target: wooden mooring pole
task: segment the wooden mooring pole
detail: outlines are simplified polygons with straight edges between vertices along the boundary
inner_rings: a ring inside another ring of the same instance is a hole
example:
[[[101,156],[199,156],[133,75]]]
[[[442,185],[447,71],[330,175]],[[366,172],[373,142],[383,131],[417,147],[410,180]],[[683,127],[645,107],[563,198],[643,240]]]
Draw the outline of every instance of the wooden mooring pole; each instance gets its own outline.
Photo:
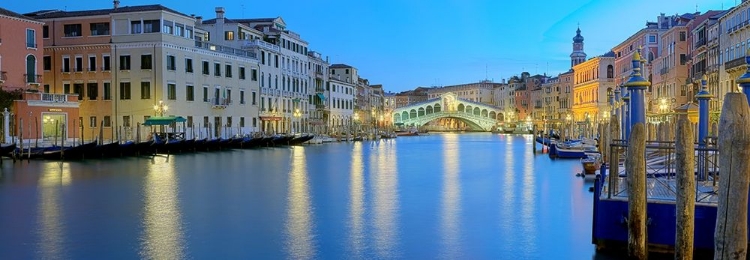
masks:
[[[676,167],[676,218],[675,259],[683,259],[688,260],[693,259],[694,239],[694,226],[695,216],[694,216],[696,192],[696,186],[694,160],[693,132],[686,114],[682,114],[678,116],[675,133]]]
[[[621,148],[619,147],[610,147],[609,158],[609,165],[608,169],[609,173],[610,187],[611,191],[610,194],[615,193],[619,190],[619,162],[620,156],[619,156]],[[612,117],[610,120],[610,135],[613,140],[620,137],[620,119],[616,117]]]
[[[747,253],[747,235],[748,193],[750,182],[750,118],[750,110],[744,93],[726,93],[720,118],[718,139],[719,145],[719,164],[721,168],[721,177],[719,181],[717,218],[714,239],[715,248],[714,259],[746,259]]]
[[[537,151],[536,146],[536,137],[538,133],[537,132],[536,126],[535,124],[532,128],[533,135],[531,145],[532,143],[532,150],[535,155]]]
[[[643,123],[638,123],[632,127],[628,144],[626,166],[628,186],[628,256],[632,259],[647,259],[646,208],[647,199],[646,194],[645,142],[645,127]]]

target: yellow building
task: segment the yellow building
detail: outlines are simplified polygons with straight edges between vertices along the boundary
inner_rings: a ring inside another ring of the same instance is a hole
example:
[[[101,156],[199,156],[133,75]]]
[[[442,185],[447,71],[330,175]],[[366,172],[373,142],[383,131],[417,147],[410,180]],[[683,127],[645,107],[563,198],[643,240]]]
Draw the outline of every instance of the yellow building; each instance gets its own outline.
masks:
[[[573,67],[574,74],[573,101],[572,112],[574,121],[581,123],[590,123],[592,127],[593,124],[602,120],[609,116],[609,107],[607,97],[607,88],[615,88],[614,75],[614,53],[610,52],[608,53],[588,60]]]

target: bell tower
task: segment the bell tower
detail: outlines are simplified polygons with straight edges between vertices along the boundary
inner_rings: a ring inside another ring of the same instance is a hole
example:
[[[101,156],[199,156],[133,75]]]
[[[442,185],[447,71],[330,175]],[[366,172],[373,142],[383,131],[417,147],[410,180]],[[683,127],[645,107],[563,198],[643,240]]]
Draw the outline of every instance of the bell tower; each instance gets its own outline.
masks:
[[[584,39],[582,35],[581,37],[581,31],[579,27],[576,31],[576,35],[573,39],[573,51],[570,56],[571,58],[571,67],[572,67],[585,61],[586,59],[586,54],[583,49],[584,47],[584,42],[583,44]]]

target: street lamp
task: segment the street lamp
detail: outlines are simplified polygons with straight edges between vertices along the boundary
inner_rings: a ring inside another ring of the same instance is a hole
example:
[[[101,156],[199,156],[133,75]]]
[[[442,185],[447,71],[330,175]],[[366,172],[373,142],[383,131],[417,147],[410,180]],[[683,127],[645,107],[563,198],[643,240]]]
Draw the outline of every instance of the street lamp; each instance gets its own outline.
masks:
[[[168,110],[168,106],[161,100],[160,100],[158,105],[154,105],[153,110],[161,117],[163,117],[163,114]]]
[[[299,128],[300,124],[299,123],[299,119],[301,116],[301,114],[298,108],[297,107],[293,113],[293,117],[297,120],[295,128],[295,132],[299,132]]]

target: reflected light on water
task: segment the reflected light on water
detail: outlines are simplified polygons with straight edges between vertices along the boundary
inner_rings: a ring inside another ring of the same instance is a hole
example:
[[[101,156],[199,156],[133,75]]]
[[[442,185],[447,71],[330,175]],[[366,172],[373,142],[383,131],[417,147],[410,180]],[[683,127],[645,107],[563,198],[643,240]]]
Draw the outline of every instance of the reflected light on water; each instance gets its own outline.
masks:
[[[287,213],[287,219],[285,226],[287,235],[286,248],[289,258],[294,259],[311,259],[315,258],[315,247],[312,235],[313,226],[311,206],[307,176],[306,165],[305,148],[301,146],[292,147],[291,169],[289,173]]]
[[[63,244],[64,222],[61,218],[60,209],[60,189],[70,184],[71,180],[69,164],[65,163],[53,162],[55,163],[46,163],[38,183],[39,187],[39,196],[40,200],[39,207],[39,230],[37,231],[39,236],[39,252],[42,259],[49,259],[64,258],[64,248]]]
[[[396,147],[391,147],[382,143],[377,146],[377,152],[373,153],[376,157],[371,159],[375,168],[371,173],[374,179],[373,183],[375,187],[374,192],[374,245],[378,258],[393,258],[397,257],[396,247],[398,234],[398,226],[397,222],[399,209],[398,186],[398,175]]]
[[[363,178],[364,168],[362,157],[362,142],[355,142],[353,147],[351,159],[350,186],[350,191],[349,242],[351,245],[352,253],[351,257],[356,258],[360,258],[365,248],[366,242],[364,236],[364,182]]]
[[[502,188],[500,211],[501,216],[499,220],[503,221],[500,224],[505,234],[511,234],[517,226],[510,224],[514,222],[515,214],[512,210],[504,210],[507,209],[511,209],[515,207],[515,177],[516,177],[514,161],[516,155],[514,147],[514,142],[512,137],[506,135],[505,142],[504,167],[499,168],[504,170],[503,178],[500,179],[501,183],[497,184]]]
[[[460,149],[457,134],[445,134],[443,141],[443,160],[444,165],[443,178],[442,203],[441,223],[442,237],[442,252],[441,256],[447,259],[458,259],[461,257],[460,246],[460,215],[461,207],[460,202],[461,194],[459,174],[460,168],[459,161]]]
[[[534,171],[534,166],[535,154],[527,148],[530,146],[528,145],[524,145],[527,149],[523,149],[523,159],[524,165],[522,175],[522,186],[521,211],[520,218],[528,220],[536,219],[536,191],[536,175]],[[536,243],[538,240],[536,237],[536,225],[535,221],[521,221],[521,230],[525,234],[526,243],[523,244],[528,253],[537,251],[537,247]],[[526,140],[525,144],[532,144],[529,142],[535,142],[532,136],[528,135],[524,137]]]
[[[145,176],[144,191],[145,200],[144,205],[144,230],[141,239],[141,250],[140,255],[145,258],[152,259],[182,259],[186,257],[185,252],[185,244],[178,197],[178,193],[179,189],[177,181],[177,177],[173,163],[157,161],[148,165],[148,168]]]

